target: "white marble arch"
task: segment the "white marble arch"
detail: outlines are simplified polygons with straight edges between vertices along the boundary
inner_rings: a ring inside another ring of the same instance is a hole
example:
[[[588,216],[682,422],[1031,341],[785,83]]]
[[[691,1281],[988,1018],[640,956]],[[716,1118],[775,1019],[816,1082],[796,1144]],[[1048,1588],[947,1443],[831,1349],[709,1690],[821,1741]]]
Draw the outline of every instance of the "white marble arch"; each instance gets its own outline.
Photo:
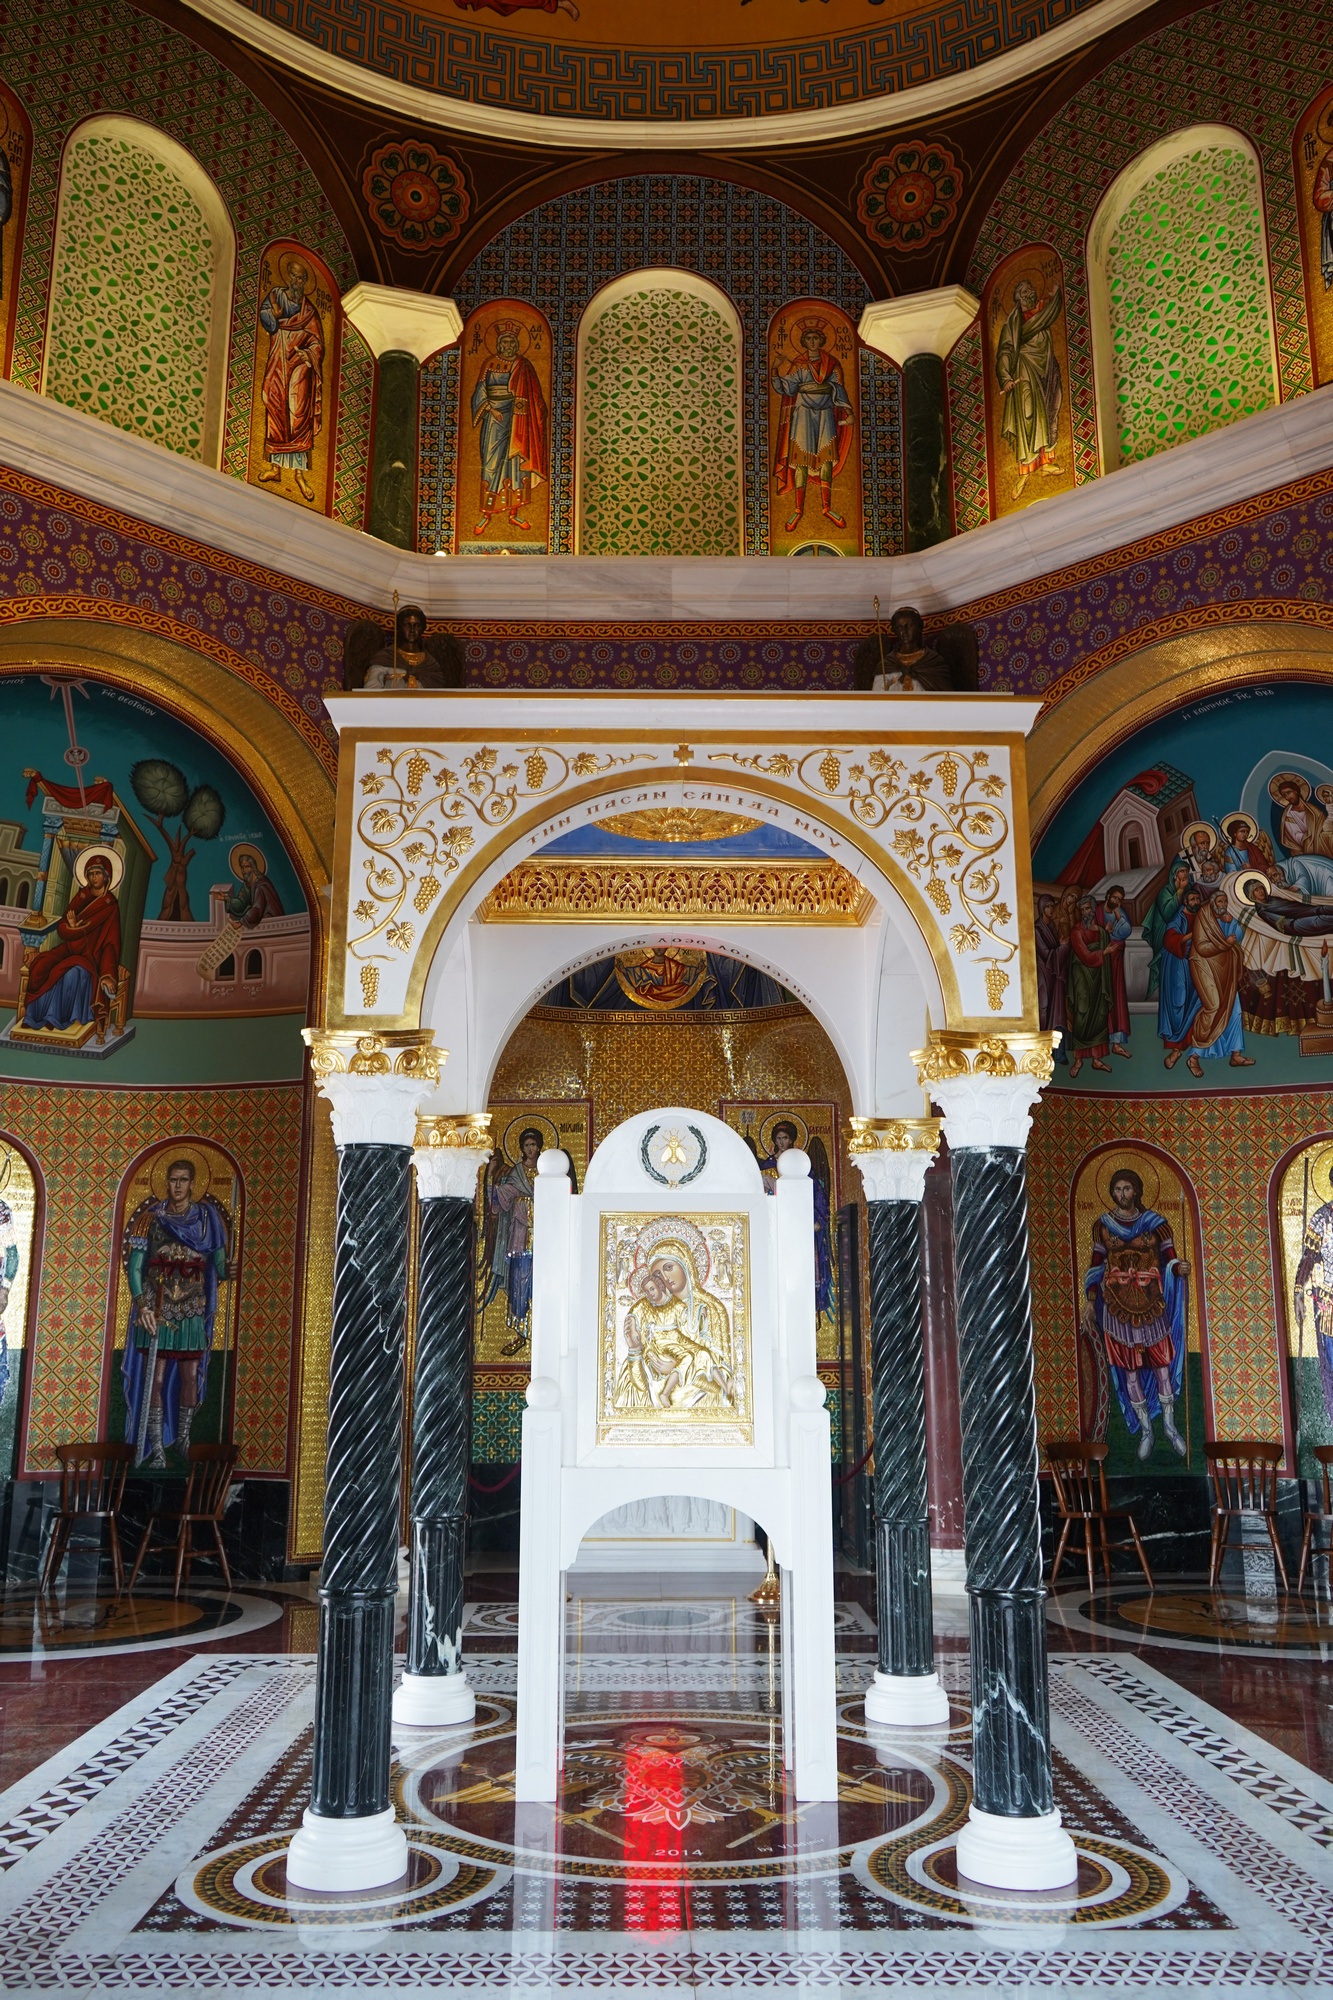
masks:
[[[785,1743],[799,1800],[837,1798],[831,1523],[826,1502],[811,1499],[828,1491],[829,1420],[816,1370],[812,1206],[808,1156],[793,1149],[783,1155],[775,1195],[766,1195],[756,1160],[740,1136],[716,1118],[692,1109],[665,1107],[624,1120],[598,1147],[578,1197],[572,1194],[565,1154],[549,1151],[540,1158],[535,1196],[531,1380],[523,1424],[515,1797],[553,1802],[558,1794],[565,1580],[586,1534],[611,1509],[673,1496],[732,1508],[764,1526],[783,1574]],[[603,1212],[703,1214],[720,1210],[748,1216],[753,1436],[751,1443],[604,1443],[597,1426],[600,1309],[599,1230]],[[689,1185],[665,1186],[643,1162],[651,1127],[674,1124],[703,1138],[704,1154]]]
[[[876,900],[872,914],[862,926],[757,925],[710,918],[706,923],[480,923],[475,912],[508,870],[539,853],[556,835],[641,803],[641,786],[623,785],[553,816],[550,823],[507,846],[472,884],[437,945],[425,983],[421,1020],[449,1056],[427,1111],[455,1115],[485,1107],[496,1066],[513,1032],[541,995],[579,966],[634,945],[672,943],[702,946],[765,970],[794,992],[826,1031],[844,1069],[857,1116],[919,1116],[923,1099],[909,1052],[923,1045],[929,1023],[943,1024],[945,1007],[937,969],[917,923],[887,876],[837,828],[821,822],[815,812],[763,797],[764,817],[818,846],[854,874]],[[693,804],[695,793],[722,789],[684,782],[671,788],[671,803]]]
[[[578,1575],[593,1572],[747,1573],[763,1571],[764,1564],[753,1535],[754,1523],[734,1508],[690,1495],[675,1494],[640,1498],[609,1510],[586,1531],[571,1569]]]

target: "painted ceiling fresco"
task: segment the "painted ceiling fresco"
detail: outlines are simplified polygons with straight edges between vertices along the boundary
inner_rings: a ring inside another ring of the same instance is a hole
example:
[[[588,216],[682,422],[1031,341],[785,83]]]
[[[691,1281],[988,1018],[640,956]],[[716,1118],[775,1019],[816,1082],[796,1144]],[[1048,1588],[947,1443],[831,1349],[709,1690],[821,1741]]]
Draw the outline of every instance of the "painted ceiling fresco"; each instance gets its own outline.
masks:
[[[962,10],[931,0],[825,0],[817,7],[795,0],[676,0],[670,5],[628,5],[625,0],[420,0],[408,7],[368,3],[351,10],[333,0],[240,0],[251,13],[330,54],[393,78],[486,106],[550,116],[669,120],[775,116],[850,104],[971,69],[1096,4],[1094,0],[994,0]]]

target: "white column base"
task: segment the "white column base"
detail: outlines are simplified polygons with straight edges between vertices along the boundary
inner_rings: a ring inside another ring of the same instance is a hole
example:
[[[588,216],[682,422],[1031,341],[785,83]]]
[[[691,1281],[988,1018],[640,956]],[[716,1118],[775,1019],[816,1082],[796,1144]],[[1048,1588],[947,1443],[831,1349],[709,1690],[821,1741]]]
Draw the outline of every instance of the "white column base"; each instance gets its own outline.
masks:
[[[468,1724],[474,1720],[476,1709],[475,1697],[465,1674],[422,1676],[405,1672],[392,1700],[392,1718],[395,1724],[412,1727],[447,1727]]]
[[[302,1826],[292,1838],[287,1855],[287,1879],[295,1887],[338,1893],[380,1887],[407,1875],[409,1848],[392,1806],[380,1813],[349,1819],[326,1817],[305,1809]]]
[[[865,1715],[868,1723],[881,1726],[904,1727],[947,1726],[950,1716],[948,1696],[935,1673],[917,1676],[886,1675],[877,1669],[864,1698]]]
[[[985,1886],[1014,1891],[1039,1892],[1067,1887],[1076,1881],[1078,1864],[1074,1843],[1062,1829],[1060,1811],[1033,1817],[1013,1817],[986,1813],[973,1804],[967,1822],[958,1835],[956,1853],[959,1876]]]

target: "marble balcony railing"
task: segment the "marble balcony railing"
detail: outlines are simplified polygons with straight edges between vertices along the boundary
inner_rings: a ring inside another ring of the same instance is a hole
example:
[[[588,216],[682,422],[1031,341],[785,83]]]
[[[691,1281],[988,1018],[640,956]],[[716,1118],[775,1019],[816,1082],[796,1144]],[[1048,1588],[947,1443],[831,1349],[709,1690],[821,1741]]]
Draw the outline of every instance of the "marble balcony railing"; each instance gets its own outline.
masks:
[[[0,381],[0,464],[297,580],[385,608],[396,588],[403,601],[421,603],[430,618],[647,621],[865,619],[874,595],[885,605],[915,602],[927,616],[1102,554],[1333,467],[1333,384],[1245,420],[914,555],[829,561],[775,558],[447,558],[402,551],[17,387]]]

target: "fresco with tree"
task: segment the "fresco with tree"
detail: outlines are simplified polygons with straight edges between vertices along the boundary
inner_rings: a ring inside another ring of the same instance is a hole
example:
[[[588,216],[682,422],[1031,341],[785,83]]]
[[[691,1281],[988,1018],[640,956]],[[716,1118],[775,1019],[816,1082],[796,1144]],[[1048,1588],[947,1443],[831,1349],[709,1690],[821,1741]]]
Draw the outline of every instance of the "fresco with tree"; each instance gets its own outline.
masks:
[[[81,674],[55,672],[12,676],[0,686],[0,1074],[62,1076],[69,1081],[238,1080],[253,1072],[254,1041],[241,1024],[281,1018],[288,1074],[299,1074],[299,1034],[309,983],[310,917],[303,893],[277,832],[243,777],[205,738],[148,704]],[[169,1023],[215,1022],[217,1033],[185,1038]]]

